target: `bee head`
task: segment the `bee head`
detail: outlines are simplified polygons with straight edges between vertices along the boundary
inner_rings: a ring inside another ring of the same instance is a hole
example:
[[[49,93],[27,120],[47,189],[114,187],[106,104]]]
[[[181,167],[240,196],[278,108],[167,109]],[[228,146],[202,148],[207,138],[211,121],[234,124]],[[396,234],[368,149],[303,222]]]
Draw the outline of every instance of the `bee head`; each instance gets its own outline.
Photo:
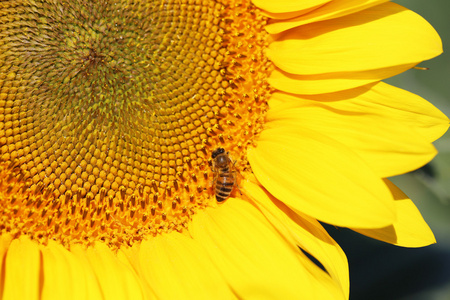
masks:
[[[212,152],[212,158],[214,159],[219,155],[224,153],[225,152],[224,148],[220,148],[220,147],[218,148]]]

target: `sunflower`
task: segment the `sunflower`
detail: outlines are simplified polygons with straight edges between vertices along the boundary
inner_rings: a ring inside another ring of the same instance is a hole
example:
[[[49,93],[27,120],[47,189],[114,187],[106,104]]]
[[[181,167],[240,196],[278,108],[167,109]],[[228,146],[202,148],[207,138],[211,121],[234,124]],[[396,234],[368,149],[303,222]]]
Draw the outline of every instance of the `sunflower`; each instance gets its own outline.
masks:
[[[350,291],[346,256],[319,222],[349,228],[376,239],[402,246],[417,247],[435,243],[433,234],[412,202],[387,177],[411,171],[429,162],[437,153],[432,143],[448,129],[448,120],[440,111],[420,97],[381,82],[385,78],[398,74],[442,52],[441,41],[432,27],[419,16],[401,6],[386,1],[310,0],[306,1],[186,0],[143,1],[111,0],[17,0],[0,2],[0,270],[0,299],[217,299],[251,298],[306,299],[347,299]],[[211,154],[221,148],[222,167]]]

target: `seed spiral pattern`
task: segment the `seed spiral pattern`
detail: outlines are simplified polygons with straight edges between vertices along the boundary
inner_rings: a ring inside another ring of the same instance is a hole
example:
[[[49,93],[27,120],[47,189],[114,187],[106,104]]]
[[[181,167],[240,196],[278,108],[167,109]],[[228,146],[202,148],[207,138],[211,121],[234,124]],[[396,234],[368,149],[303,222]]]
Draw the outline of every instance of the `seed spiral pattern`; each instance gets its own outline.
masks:
[[[268,39],[263,31],[264,19],[254,7],[245,1],[230,4],[225,1],[189,0],[143,1],[110,0],[90,1],[80,0],[66,1],[46,0],[34,1],[17,0],[0,2],[0,202],[0,230],[17,235],[25,234],[45,244],[51,238],[67,246],[74,242],[89,244],[100,239],[115,247],[136,242],[148,235],[174,230],[183,231],[191,217],[198,209],[215,204],[211,183],[210,154],[218,146],[226,148],[237,162],[236,167],[241,174],[250,170],[244,152],[262,128],[267,96],[271,93],[265,78],[272,67],[262,53]]]

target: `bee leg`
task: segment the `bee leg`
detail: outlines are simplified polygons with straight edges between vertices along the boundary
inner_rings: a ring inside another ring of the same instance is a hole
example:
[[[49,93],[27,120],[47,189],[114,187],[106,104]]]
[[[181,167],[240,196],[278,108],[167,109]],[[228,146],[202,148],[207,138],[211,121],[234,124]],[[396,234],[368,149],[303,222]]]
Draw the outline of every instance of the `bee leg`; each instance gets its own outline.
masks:
[[[236,179],[236,173],[238,173],[243,179],[243,176],[239,173],[236,171],[235,166],[235,165],[237,161],[234,161],[233,164],[232,169],[234,170],[232,171],[233,175],[235,184],[238,189],[240,194],[241,194],[241,196],[243,195],[241,191],[238,183]]]
[[[241,191],[238,183],[236,179],[236,173],[238,173],[234,170],[233,172],[232,170],[233,177],[235,184],[235,185],[238,189],[241,196],[243,195]],[[242,176],[240,173],[239,175],[242,177]]]
[[[215,170],[214,168],[213,170],[214,176],[212,182],[210,182],[209,187],[210,187],[215,191],[217,179],[218,179],[218,174]]]
[[[239,192],[241,196],[243,195],[238,184],[236,182],[236,187],[237,187]]]
[[[233,171],[232,171],[235,175],[236,173],[243,179],[244,179],[243,175],[237,172],[235,168],[235,165],[237,161],[234,161],[233,164]]]

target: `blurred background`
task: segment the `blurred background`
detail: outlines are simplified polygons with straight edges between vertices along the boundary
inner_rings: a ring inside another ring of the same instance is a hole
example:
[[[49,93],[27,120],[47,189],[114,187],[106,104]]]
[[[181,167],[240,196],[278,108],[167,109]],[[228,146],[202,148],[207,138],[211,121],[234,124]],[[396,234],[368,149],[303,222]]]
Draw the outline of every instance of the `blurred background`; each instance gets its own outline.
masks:
[[[411,249],[394,246],[373,240],[348,230],[327,227],[333,237],[339,242],[349,258],[351,287],[350,300],[386,299],[415,300],[450,300],[450,131],[434,143],[439,153],[433,161],[422,169],[390,179],[412,199],[435,234],[438,243],[427,247]],[[432,60],[423,62],[418,66],[430,69],[425,71],[414,69],[384,81],[388,83],[415,93],[428,100],[450,117],[450,0],[399,0],[394,2],[402,5],[424,17],[440,34],[444,47],[444,54]]]

